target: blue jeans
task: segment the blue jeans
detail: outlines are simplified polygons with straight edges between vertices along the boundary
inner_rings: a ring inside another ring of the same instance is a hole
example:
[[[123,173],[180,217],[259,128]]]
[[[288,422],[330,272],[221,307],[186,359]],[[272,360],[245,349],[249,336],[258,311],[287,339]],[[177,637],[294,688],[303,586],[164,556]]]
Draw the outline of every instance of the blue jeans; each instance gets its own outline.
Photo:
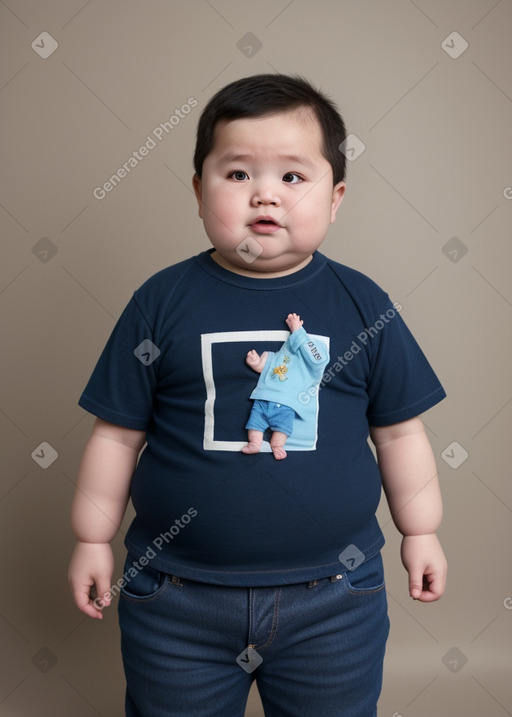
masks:
[[[195,582],[158,572],[149,565],[134,577],[121,592],[119,606],[123,661],[127,682],[126,717],[243,717],[251,682],[256,680],[266,717],[375,717],[382,681],[382,666],[389,625],[381,553],[351,571],[344,569],[338,575],[307,583],[255,588],[227,587]],[[135,559],[128,557],[125,571]]]

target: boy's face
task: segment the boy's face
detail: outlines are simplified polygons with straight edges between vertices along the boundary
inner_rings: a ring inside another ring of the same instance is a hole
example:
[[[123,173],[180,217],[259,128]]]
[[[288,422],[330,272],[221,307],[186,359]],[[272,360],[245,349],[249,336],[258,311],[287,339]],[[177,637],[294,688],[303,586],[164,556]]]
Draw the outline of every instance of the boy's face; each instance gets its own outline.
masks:
[[[206,232],[216,251],[212,256],[223,266],[238,273],[270,276],[283,275],[299,269],[310,261],[312,253],[320,246],[343,198],[345,186],[343,181],[333,187],[332,167],[322,154],[322,136],[320,126],[312,113],[305,108],[263,117],[219,122],[215,128],[213,149],[203,162],[202,179],[194,175],[193,184]]]

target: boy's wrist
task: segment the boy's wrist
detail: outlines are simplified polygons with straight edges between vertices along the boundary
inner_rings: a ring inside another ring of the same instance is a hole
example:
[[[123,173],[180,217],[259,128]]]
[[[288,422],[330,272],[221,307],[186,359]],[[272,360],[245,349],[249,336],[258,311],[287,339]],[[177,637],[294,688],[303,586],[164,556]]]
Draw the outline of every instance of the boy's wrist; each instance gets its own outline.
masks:
[[[110,541],[104,540],[106,541],[90,540],[85,539],[77,537],[76,538],[76,542],[78,542],[86,544],[93,544],[99,545],[110,544]]]
[[[96,545],[97,546],[110,545],[110,541],[105,540],[105,541],[92,540],[88,540],[81,537],[77,537],[75,533],[75,540],[77,544],[89,545],[92,546]]]
[[[433,532],[415,533],[402,533],[402,542],[407,539],[407,540],[412,541],[415,539],[421,540],[422,539],[427,539],[429,538],[439,540],[437,535],[437,531],[431,531]]]

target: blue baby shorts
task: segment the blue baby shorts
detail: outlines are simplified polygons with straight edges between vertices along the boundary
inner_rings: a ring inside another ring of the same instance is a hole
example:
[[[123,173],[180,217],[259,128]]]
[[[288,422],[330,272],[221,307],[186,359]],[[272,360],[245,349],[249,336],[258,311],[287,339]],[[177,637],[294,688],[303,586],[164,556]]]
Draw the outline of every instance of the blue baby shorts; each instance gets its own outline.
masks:
[[[269,426],[272,431],[278,431],[290,436],[292,432],[295,415],[295,411],[288,406],[270,401],[258,399],[254,401],[250,416],[245,428],[252,429],[264,432]]]

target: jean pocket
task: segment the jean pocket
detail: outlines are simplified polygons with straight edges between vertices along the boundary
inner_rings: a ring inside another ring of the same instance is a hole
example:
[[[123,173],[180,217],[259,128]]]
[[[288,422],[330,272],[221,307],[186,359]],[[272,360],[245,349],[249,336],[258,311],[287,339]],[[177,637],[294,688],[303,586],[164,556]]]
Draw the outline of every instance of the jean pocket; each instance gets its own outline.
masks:
[[[167,582],[168,575],[152,567],[150,563],[143,564],[128,552],[125,563],[123,576],[125,583],[121,590],[121,595],[133,599],[148,599],[157,596],[164,588]]]
[[[351,593],[360,595],[363,594],[369,594],[381,591],[385,587],[383,563],[380,551],[374,556],[364,561],[353,571],[349,571],[345,574],[348,589]]]

